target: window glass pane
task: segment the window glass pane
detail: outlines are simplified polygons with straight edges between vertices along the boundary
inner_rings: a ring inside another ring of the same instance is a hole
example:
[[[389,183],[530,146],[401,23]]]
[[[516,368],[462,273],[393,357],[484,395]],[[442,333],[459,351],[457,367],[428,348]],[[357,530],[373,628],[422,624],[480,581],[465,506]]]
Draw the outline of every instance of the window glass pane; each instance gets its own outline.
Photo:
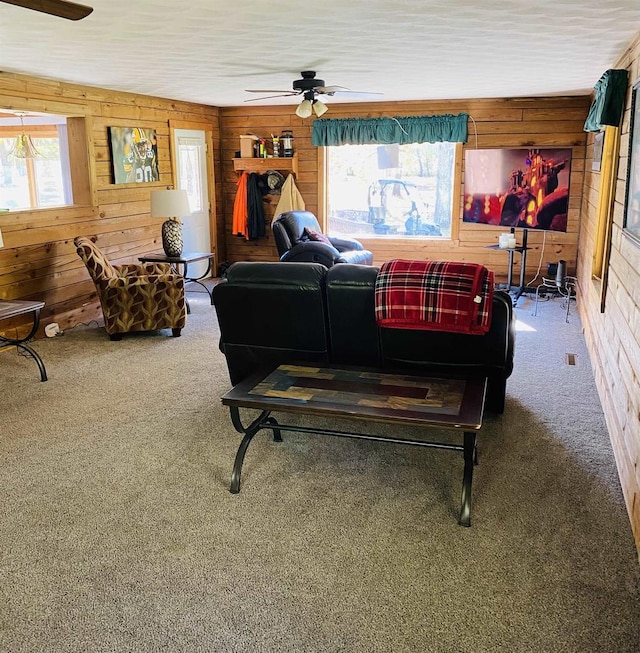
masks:
[[[178,154],[179,176],[182,189],[186,190],[188,195],[190,208],[193,213],[197,213],[202,211],[202,196],[200,172],[201,168],[200,160],[202,155],[200,143],[197,139],[180,138],[178,144]]]
[[[331,234],[359,237],[415,237],[451,238],[451,226],[455,151],[455,143],[422,143],[403,145],[348,145],[327,148],[328,164],[328,229]]]
[[[17,210],[30,207],[29,182],[27,172],[26,159],[15,159],[10,153],[15,143],[15,138],[0,138],[0,209]]]
[[[59,143],[58,138],[34,138],[33,143],[37,150],[43,157],[34,159],[36,187],[37,193],[37,202],[39,207],[59,206],[64,204],[64,195]]]
[[[69,205],[73,203],[70,165],[67,141],[67,118],[60,115],[0,110],[0,209],[15,211]],[[13,152],[19,137],[24,134],[28,136],[38,155],[32,158],[24,158],[16,157]]]

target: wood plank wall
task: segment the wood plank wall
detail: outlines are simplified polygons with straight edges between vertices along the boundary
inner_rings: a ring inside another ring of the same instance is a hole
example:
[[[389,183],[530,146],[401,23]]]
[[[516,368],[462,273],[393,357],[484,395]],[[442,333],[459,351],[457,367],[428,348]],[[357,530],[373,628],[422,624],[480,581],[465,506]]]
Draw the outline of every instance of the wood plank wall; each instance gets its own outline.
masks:
[[[468,148],[476,148],[474,121],[477,128],[477,148],[508,147],[572,147],[573,156],[570,189],[570,204],[567,234],[547,233],[542,263],[566,259],[571,272],[575,269],[584,169],[586,138],[583,127],[590,103],[588,96],[569,97],[349,104],[331,104],[326,118],[428,115],[465,112],[470,114]],[[238,175],[234,172],[232,160],[239,147],[239,135],[249,133],[264,136],[281,133],[282,129],[291,129],[294,134],[294,147],[300,160],[297,184],[305,200],[307,209],[317,214],[319,201],[320,179],[317,149],[311,145],[311,126],[314,118],[303,120],[295,116],[293,105],[264,107],[248,106],[220,109],[223,204],[228,258],[231,262],[241,260],[277,260],[277,253],[269,228],[267,238],[257,241],[247,242],[231,233],[232,213]],[[499,235],[505,228],[462,224],[462,175],[452,218],[460,224],[459,239],[442,243],[426,240],[401,241],[386,239],[362,239],[363,244],[373,252],[376,265],[395,257],[472,261],[483,263],[495,271],[497,280],[505,281],[507,273],[507,257],[505,253],[485,249],[486,245],[497,244]],[[532,248],[527,259],[527,280],[532,279],[540,262],[543,234],[530,232],[529,244]],[[267,219],[270,224],[278,196],[267,196]]]
[[[640,553],[640,248],[622,233],[628,157],[631,98],[631,86],[640,79],[640,32],[614,68],[627,69],[629,73],[629,86],[621,131],[619,164],[613,211],[612,235],[604,313],[600,311],[600,284],[592,280],[592,265],[597,227],[597,203],[601,174],[591,171],[593,147],[593,135],[589,135],[585,179],[583,209],[580,232],[580,251],[578,274],[580,292],[578,304],[597,385],[616,459],[619,474],[637,548]]]
[[[95,236],[100,246],[114,262],[131,262],[144,253],[161,250],[160,220],[150,218],[150,191],[155,188],[165,188],[173,185],[170,155],[169,123],[175,121],[200,124],[213,131],[215,166],[219,161],[217,147],[219,140],[218,109],[189,103],[69,84],[0,72],[0,108],[29,110],[85,117],[87,131],[87,146],[89,151],[91,192],[89,205],[54,209],[46,209],[0,214],[0,223],[5,245],[0,251],[0,299],[38,299],[47,302],[41,317],[41,331],[45,323],[57,321],[63,329],[101,316],[94,287],[82,262],[76,254],[73,239],[80,235]],[[160,177],[159,183],[114,185],[111,180],[111,166],[107,132],[107,126],[137,126],[157,129]]]

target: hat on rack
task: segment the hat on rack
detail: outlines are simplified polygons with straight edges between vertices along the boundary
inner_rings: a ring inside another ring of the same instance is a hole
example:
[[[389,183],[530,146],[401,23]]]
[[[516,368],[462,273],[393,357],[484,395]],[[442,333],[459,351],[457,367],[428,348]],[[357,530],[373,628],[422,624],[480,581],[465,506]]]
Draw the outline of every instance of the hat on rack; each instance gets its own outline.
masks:
[[[267,185],[270,193],[279,193],[285,181],[284,176],[279,172],[275,170],[268,170],[266,174],[267,176]]]

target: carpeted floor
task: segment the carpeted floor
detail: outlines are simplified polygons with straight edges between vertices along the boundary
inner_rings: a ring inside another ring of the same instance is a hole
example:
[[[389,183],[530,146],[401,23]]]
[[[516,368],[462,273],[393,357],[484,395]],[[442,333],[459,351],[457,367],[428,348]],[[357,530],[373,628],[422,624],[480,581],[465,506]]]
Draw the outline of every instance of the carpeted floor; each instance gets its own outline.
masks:
[[[487,416],[479,438],[480,465],[475,470],[471,529],[457,526],[462,461],[458,453],[286,433],[278,445],[263,431],[249,447],[239,496],[228,493],[231,466],[240,439],[218,399],[229,387],[224,360],[217,348],[216,314],[203,295],[190,294],[193,309],[182,337],[174,340],[165,332],[127,337],[112,343],[100,328],[78,328],[34,344],[46,363],[50,381],[40,384],[35,363],[10,351],[1,352],[0,511],[0,650],[10,652],[204,651],[291,652],[637,652],[640,648],[640,571],[610,447],[575,309],[566,325],[560,300],[545,302],[533,318],[531,299],[520,299],[515,371],[508,384],[508,404],[503,416]],[[576,366],[567,365],[566,353],[576,354]]]

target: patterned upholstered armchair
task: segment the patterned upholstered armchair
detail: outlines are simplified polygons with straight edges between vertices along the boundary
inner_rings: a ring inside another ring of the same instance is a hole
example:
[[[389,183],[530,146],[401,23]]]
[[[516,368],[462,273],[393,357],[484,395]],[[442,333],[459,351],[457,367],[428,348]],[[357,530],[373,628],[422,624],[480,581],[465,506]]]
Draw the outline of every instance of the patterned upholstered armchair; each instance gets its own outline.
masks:
[[[123,333],[171,328],[175,337],[180,336],[181,328],[186,324],[186,307],[183,277],[173,271],[169,264],[132,264],[114,265],[110,263],[98,247],[89,238],[79,237],[74,240],[78,254],[85,264],[95,285],[104,316],[105,329],[112,340],[120,340]]]

